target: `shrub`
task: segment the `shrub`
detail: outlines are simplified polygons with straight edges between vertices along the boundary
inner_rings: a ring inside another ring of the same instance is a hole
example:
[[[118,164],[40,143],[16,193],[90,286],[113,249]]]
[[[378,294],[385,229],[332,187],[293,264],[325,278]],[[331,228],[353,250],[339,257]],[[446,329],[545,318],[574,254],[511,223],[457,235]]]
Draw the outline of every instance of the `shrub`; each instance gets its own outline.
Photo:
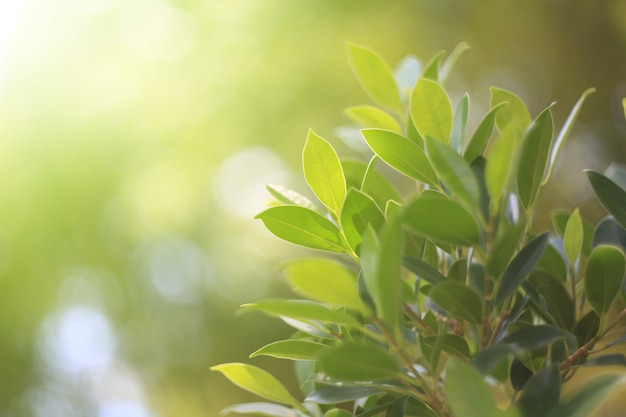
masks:
[[[626,364],[624,355],[602,353],[604,347],[626,341],[614,330],[626,313],[623,309],[626,231],[626,171],[614,165],[604,174],[586,171],[593,190],[610,215],[592,228],[577,210],[552,213],[553,230],[536,232],[533,225],[538,197],[551,176],[558,156],[584,101],[594,89],[585,90],[555,137],[550,105],[532,119],[523,101],[512,92],[492,87],[490,107],[471,136],[465,134],[470,102],[466,93],[454,108],[443,84],[466,44],[460,44],[443,63],[443,53],[435,56],[404,92],[385,61],[369,48],[348,44],[349,61],[358,80],[377,106],[366,105],[347,108],[346,115],[362,128],[359,133],[373,155],[367,163],[340,159],[331,144],[310,130],[303,151],[304,178],[319,202],[315,203],[295,191],[279,186],[267,186],[277,203],[257,216],[274,235],[292,243],[326,252],[329,256],[290,261],[284,269],[288,285],[304,299],[259,301],[242,307],[281,318],[296,330],[291,338],[266,345],[249,356],[267,355],[294,361],[305,400],[299,401],[270,373],[249,364],[231,363],[213,367],[237,385],[270,401],[231,406],[223,412],[269,416],[341,417],[346,416],[446,416],[469,417],[510,416],[583,416],[592,410],[620,379],[606,374],[590,382],[578,394],[562,400],[561,387],[580,367]],[[416,191],[404,197],[378,169],[382,162],[415,182]]]

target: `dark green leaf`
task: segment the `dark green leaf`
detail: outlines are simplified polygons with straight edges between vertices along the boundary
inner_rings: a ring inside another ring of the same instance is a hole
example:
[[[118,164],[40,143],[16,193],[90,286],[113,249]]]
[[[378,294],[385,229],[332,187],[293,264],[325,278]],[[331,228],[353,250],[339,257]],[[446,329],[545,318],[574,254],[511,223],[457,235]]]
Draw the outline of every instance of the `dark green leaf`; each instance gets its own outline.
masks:
[[[465,131],[467,123],[469,108],[469,96],[466,92],[458,104],[454,114],[450,139],[450,148],[456,152],[454,153],[460,154],[464,144],[465,138]]]
[[[538,194],[545,172],[548,160],[553,131],[553,120],[549,106],[533,121],[527,130],[520,145],[520,157],[517,173],[517,189],[520,200],[525,208],[532,207]]]
[[[503,107],[506,103],[500,103],[491,108],[481,121],[466,147],[463,155],[465,160],[470,163],[483,154],[491,137],[495,123],[496,112]]]
[[[468,344],[464,338],[453,334],[446,333],[436,336],[421,337],[420,341],[422,345],[430,349],[434,347],[439,338],[441,342],[441,349],[444,351],[464,359],[469,358],[470,353]]]
[[[455,416],[472,417],[493,417],[497,411],[496,401],[490,389],[476,369],[467,364],[455,359],[450,359],[446,368],[444,386],[449,405]]]
[[[449,269],[447,278],[450,280],[457,281],[463,283],[465,283],[467,279],[468,268],[467,263],[467,258],[461,258],[456,261],[451,265]]]
[[[518,358],[514,358],[511,365],[510,374],[511,384],[516,391],[520,391],[526,383],[533,375],[532,371],[525,366]]]
[[[411,227],[415,232],[432,240],[438,244],[447,244],[455,246],[470,246],[477,245],[480,240],[480,228],[475,218],[468,210],[458,203],[439,193],[427,190],[422,192],[406,209],[405,213],[407,225]]]
[[[220,372],[233,383],[241,388],[271,401],[291,405],[299,405],[299,403],[277,379],[267,372],[262,369],[251,365],[239,363],[227,363],[214,366],[209,369]]]
[[[280,206],[269,208],[255,217],[261,219],[270,232],[280,238],[290,242],[310,248],[342,253],[349,251],[348,246],[337,227],[330,221],[318,213],[309,209],[298,206]]]
[[[360,298],[357,288],[357,279],[355,273],[343,265],[328,259],[318,258],[320,259],[306,259],[289,262],[285,269],[287,280],[293,290],[298,293],[311,299],[328,303],[334,307],[343,307],[355,309],[364,313],[368,312]]]
[[[495,300],[495,305],[502,305],[507,298],[513,295],[535,266],[541,257],[548,241],[549,233],[545,233],[538,236],[532,240],[515,256],[506,269],[500,282]]]
[[[600,324],[600,317],[596,312],[592,310],[585,314],[574,327],[573,332],[575,334],[579,346],[582,346],[592,339],[598,333]]]
[[[556,320],[556,324],[565,329],[572,329],[574,325],[575,315],[573,303],[567,291],[560,280],[543,271],[533,271],[529,276],[528,281],[541,295],[545,300],[548,308],[552,315]]]
[[[385,416],[386,417],[405,417],[406,410],[409,397],[408,395],[404,395],[395,399],[392,403]]]
[[[470,167],[460,155],[441,142],[428,136],[425,140],[427,154],[432,165],[441,180],[452,195],[459,198],[471,208],[479,206],[479,185]]]
[[[613,181],[622,188],[626,190],[626,165],[619,163],[615,162],[611,162],[605,171],[604,175]]]
[[[306,397],[305,401],[309,401],[321,404],[336,404],[355,400],[380,393],[380,389],[369,386],[323,386]]]
[[[320,369],[330,377],[348,381],[366,381],[397,377],[400,371],[395,361],[387,351],[377,345],[348,342],[334,349],[322,352],[319,358]]]
[[[626,357],[622,354],[616,353],[614,354],[608,354],[590,357],[586,358],[586,359],[579,363],[579,365],[584,366],[606,366],[613,365],[626,366]]]
[[[560,279],[561,281],[565,281],[567,274],[566,262],[560,251],[554,245],[549,243],[546,247],[543,254],[536,267],[537,270],[542,270],[548,272],[555,277]]]
[[[526,221],[520,221],[519,223],[512,225],[502,222],[496,235],[492,250],[488,254],[487,262],[485,266],[487,270],[493,277],[500,277],[511,260],[524,235],[526,228]]]
[[[250,354],[250,358],[262,355],[285,359],[298,360],[316,360],[318,352],[324,349],[328,349],[328,346],[316,342],[305,340],[282,340],[267,345]]]
[[[613,217],[607,216],[599,222],[593,233],[592,244],[595,247],[604,244],[617,246],[626,249],[626,229],[625,229],[617,223]]]
[[[365,129],[361,131],[367,143],[376,154],[391,167],[411,178],[433,185],[437,183],[437,177],[430,163],[423,150],[416,145],[409,139],[393,132],[379,129]]]
[[[445,280],[447,278],[442,274],[435,268],[423,260],[411,257],[405,256],[403,259],[403,264],[409,271],[413,273],[419,277],[432,284],[436,284]]]
[[[431,136],[445,144],[449,144],[453,118],[453,113],[451,104],[447,94],[441,85],[434,81],[424,78],[420,78],[416,84],[411,94],[409,106],[410,116],[421,137]]]
[[[487,373],[505,360],[509,354],[513,353],[513,349],[509,346],[505,344],[498,344],[498,343],[476,353],[473,357],[470,362],[480,373]]]
[[[554,326],[540,324],[524,327],[508,335],[499,342],[510,347],[514,352],[523,352],[543,347],[558,340],[565,340],[572,351],[577,345],[576,338],[572,333]]]
[[[242,414],[249,414],[270,417],[297,417],[298,415],[295,410],[276,404],[270,403],[257,402],[251,403],[238,404],[227,407],[220,412],[220,415],[225,415],[233,413]]]
[[[375,202],[367,195],[353,188],[348,191],[340,216],[340,222],[347,240],[353,250],[357,253],[361,244],[363,234],[369,225],[378,231],[385,221],[383,214],[378,208]]]
[[[595,194],[604,207],[615,219],[623,228],[626,228],[626,191],[614,182],[605,176],[592,170],[585,170]]]
[[[393,131],[400,134],[402,130],[397,120],[382,109],[374,106],[367,106],[356,106],[350,107],[345,110],[345,114],[353,121],[363,128],[379,128]]]
[[[622,284],[626,270],[626,259],[621,249],[613,246],[605,245],[600,245],[593,250],[588,260],[584,278],[585,294],[590,304],[599,315],[605,314],[616,296]]]
[[[550,365],[541,369],[534,375],[530,378],[525,387],[518,402],[518,405],[524,417],[544,417],[558,405],[560,396],[561,379],[558,366],[554,365]]]
[[[480,297],[473,289],[466,287],[464,283],[452,281],[444,281],[434,286],[428,293],[429,298],[442,308],[453,317],[462,320],[466,320],[476,324],[480,323],[482,319],[482,302]]]
[[[303,164],[304,178],[311,189],[322,203],[333,213],[338,214],[343,204],[346,193],[346,182],[342,167],[338,157],[332,145],[309,129],[308,135],[303,152]]]
[[[550,178],[558,156],[572,128],[575,121],[576,120],[584,102],[589,95],[596,91],[595,88],[590,88],[585,90],[572,109],[567,119],[555,141],[551,151],[547,173],[545,178],[543,184],[547,183]]]
[[[368,95],[376,102],[382,106],[401,113],[403,108],[400,98],[399,91],[391,70],[387,64],[377,53],[370,49],[353,43],[347,43],[348,55],[348,59],[352,70]]]

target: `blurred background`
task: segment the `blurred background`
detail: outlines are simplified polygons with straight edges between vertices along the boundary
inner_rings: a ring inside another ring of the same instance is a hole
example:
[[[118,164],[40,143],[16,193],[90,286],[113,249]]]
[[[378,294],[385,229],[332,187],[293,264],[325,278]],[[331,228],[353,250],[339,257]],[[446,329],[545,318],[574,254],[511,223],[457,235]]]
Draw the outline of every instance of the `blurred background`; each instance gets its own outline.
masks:
[[[625,162],[626,130],[620,99],[626,95],[626,0],[527,0],[523,2],[448,0],[286,0],[0,0],[0,417],[120,417],[215,416],[226,405],[255,399],[208,369],[219,362],[247,361],[248,353],[291,332],[282,322],[254,314],[236,314],[240,303],[289,294],[277,270],[282,259],[309,254],[276,240],[252,217],[265,206],[265,183],[280,183],[308,194],[301,177],[300,154],[309,127],[335,144],[342,156],[360,156],[337,138],[335,128],[346,124],[342,108],[369,102],[350,72],[345,55],[345,40],[371,46],[394,65],[410,52],[426,61],[440,49],[448,50],[465,40],[473,46],[461,59],[449,84],[455,102],[467,90],[472,98],[470,116],[474,124],[488,108],[489,85],[511,89],[528,102],[533,117],[553,100],[556,123],[559,128],[580,94],[591,85],[598,89],[585,106],[541,208],[581,206],[587,219],[595,221],[605,214],[594,201],[582,168],[604,170],[611,161]],[[273,372],[294,389],[291,363],[257,357],[249,362]],[[540,216],[539,226],[550,221],[547,214]]]

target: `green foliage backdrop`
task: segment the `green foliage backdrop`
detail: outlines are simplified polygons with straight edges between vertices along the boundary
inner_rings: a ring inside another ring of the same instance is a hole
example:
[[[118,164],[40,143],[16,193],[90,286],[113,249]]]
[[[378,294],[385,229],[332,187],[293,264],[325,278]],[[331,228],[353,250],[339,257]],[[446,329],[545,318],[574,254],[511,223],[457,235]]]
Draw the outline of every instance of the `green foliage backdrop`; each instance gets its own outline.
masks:
[[[265,183],[285,183],[299,189],[300,152],[310,126],[322,137],[333,137],[335,127],[348,123],[340,109],[366,100],[345,59],[345,40],[369,45],[395,63],[409,50],[426,57],[466,39],[473,48],[458,65],[464,80],[450,78],[450,85],[470,85],[474,105],[488,106],[487,86],[496,85],[514,91],[526,100],[533,115],[556,97],[564,103],[554,108],[555,124],[562,125],[568,108],[589,85],[597,89],[582,115],[548,193],[552,199],[538,201],[538,208],[579,206],[587,219],[598,220],[603,214],[585,183],[582,166],[602,172],[609,161],[624,161],[624,124],[620,107],[626,70],[624,2],[533,0],[515,6],[499,1],[288,1],[101,0],[89,2],[32,0],[0,3],[0,315],[0,414],[62,416],[96,414],[124,406],[141,415],[216,415],[220,408],[248,397],[207,370],[211,364],[241,360],[258,347],[289,330],[253,315],[233,316],[239,304],[284,291],[273,272],[277,254],[288,256],[292,250],[271,240],[252,217],[262,206]],[[257,358],[289,380],[292,371],[271,359]],[[125,386],[124,394],[103,395],[114,386]],[[357,151],[344,144],[338,151],[344,156]]]

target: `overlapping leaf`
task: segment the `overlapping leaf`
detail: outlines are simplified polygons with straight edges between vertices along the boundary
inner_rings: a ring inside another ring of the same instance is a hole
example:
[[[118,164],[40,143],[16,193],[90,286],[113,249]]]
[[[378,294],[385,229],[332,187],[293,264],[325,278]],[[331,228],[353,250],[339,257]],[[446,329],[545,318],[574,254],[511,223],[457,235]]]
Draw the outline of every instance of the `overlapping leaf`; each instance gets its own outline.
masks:
[[[416,84],[411,94],[409,108],[411,118],[415,126],[422,137],[430,136],[446,144],[450,143],[450,135],[452,127],[453,115],[452,107],[448,96],[442,86],[436,82],[422,77]]]

